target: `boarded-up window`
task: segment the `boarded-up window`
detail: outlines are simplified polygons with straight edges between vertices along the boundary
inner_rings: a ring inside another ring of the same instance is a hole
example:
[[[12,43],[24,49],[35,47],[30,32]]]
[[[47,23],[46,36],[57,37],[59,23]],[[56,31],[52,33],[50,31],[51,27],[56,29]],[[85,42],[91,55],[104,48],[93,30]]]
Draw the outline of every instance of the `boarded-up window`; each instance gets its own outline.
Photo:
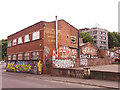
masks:
[[[22,53],[18,54],[18,60],[22,60],[22,54],[20,54]]]
[[[13,60],[16,60],[16,55],[14,53],[13,58]]]
[[[29,53],[27,52],[25,53],[24,54],[24,60],[29,60]]]
[[[33,32],[32,36],[32,40],[36,40],[40,38],[40,31],[35,31],[37,32]]]
[[[39,53],[40,52],[36,51],[32,53],[32,59],[39,59]]]

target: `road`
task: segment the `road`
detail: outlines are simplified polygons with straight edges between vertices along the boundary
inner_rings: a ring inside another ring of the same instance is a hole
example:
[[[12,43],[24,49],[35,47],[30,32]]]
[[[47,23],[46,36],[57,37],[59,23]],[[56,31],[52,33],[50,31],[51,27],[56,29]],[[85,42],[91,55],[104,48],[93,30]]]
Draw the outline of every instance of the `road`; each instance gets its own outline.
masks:
[[[39,78],[30,77],[28,73],[28,77],[26,73],[25,75],[20,73],[18,76],[18,73],[7,72],[3,72],[2,77],[2,88],[99,88],[101,87],[87,85],[81,84],[77,84],[73,83],[63,82],[51,80],[46,80],[48,79],[44,80]]]

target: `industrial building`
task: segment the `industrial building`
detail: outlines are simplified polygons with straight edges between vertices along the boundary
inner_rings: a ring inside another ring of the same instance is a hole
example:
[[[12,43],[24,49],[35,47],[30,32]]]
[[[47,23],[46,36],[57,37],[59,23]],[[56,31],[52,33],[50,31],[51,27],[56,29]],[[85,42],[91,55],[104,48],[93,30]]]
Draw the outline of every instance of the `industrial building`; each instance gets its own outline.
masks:
[[[32,71],[33,65],[36,66],[38,64],[40,64],[39,70],[41,71],[41,67],[44,74],[45,73],[50,73],[51,71],[49,64],[51,65],[51,63],[52,63],[52,67],[63,68],[65,68],[74,67],[75,61],[76,59],[77,61],[78,53],[78,49],[79,41],[78,37],[79,33],[79,30],[74,27],[70,24],[64,20],[57,20],[57,18],[56,16],[56,20],[51,22],[49,22],[41,21],[24,29],[17,32],[9,36],[8,35],[7,53],[8,64],[9,64],[7,68],[11,70],[10,66],[11,67],[12,66],[14,70],[12,71],[21,71],[21,69],[22,65],[25,66],[27,68],[28,64],[30,66],[28,71]],[[16,67],[14,66],[22,63],[23,64],[18,66]],[[22,70],[26,72],[27,70],[28,69],[24,70]],[[38,69],[37,68],[33,70],[33,71]],[[32,62],[30,61],[34,61],[35,62]],[[10,64],[13,63],[13,65]],[[34,63],[37,64],[35,65],[34,64]],[[51,61],[52,59],[52,62]],[[23,62],[24,61],[26,62]]]

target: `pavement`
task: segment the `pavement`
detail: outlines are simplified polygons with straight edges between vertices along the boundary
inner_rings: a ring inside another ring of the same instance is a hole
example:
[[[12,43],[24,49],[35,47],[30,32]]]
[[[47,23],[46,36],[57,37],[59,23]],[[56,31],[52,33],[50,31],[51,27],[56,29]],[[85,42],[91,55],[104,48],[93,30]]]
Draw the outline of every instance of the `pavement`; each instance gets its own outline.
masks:
[[[90,70],[99,71],[114,72],[120,72],[120,68],[119,70],[120,66],[120,64],[113,64],[109,65],[105,65],[95,66],[86,66],[91,68],[90,69]],[[79,67],[77,68],[72,68],[75,69],[83,69],[83,67]]]

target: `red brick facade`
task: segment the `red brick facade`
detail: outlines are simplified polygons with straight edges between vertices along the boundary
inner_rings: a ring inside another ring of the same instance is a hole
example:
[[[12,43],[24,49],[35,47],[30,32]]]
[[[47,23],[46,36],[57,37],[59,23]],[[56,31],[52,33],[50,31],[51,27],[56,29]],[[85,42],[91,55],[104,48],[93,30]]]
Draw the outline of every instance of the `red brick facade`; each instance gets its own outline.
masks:
[[[78,30],[64,20],[58,20],[58,47],[57,51],[55,48],[56,36],[56,23],[55,21],[51,22],[44,22],[42,21],[35,24],[16,33],[9,36],[8,37],[8,42],[11,41],[11,47],[8,47],[7,50],[7,55],[11,55],[11,59],[9,60],[13,60],[12,56],[15,54],[16,56],[16,60],[18,60],[18,54],[21,53],[22,55],[22,60],[25,60],[24,55],[27,51],[29,54],[29,60],[32,60],[32,54],[34,51],[38,51],[39,53],[39,58],[36,58],[43,62],[44,68],[45,73],[50,73],[50,69],[46,67],[46,60],[58,59],[59,63],[61,63],[61,65],[66,62],[67,63],[71,64],[70,65],[66,67],[74,67],[74,65],[70,63],[76,62],[75,61],[77,58],[78,40]],[[40,38],[36,40],[32,40],[33,31],[34,32],[35,32],[38,31],[40,32]],[[29,35],[28,34],[30,35],[30,41],[25,43],[24,44],[24,39],[25,35]],[[21,37],[22,37],[22,41],[23,43],[18,45],[18,38]],[[13,46],[13,40],[16,39],[17,41],[17,45]],[[56,66],[57,64],[57,62],[55,62],[54,61],[53,66]],[[71,42],[72,37],[74,39],[74,43]],[[62,57],[65,56],[66,54],[66,57]],[[62,61],[65,60],[65,62]],[[63,67],[65,66],[60,66]],[[69,61],[68,59],[69,57]],[[71,60],[72,58],[72,62]]]

